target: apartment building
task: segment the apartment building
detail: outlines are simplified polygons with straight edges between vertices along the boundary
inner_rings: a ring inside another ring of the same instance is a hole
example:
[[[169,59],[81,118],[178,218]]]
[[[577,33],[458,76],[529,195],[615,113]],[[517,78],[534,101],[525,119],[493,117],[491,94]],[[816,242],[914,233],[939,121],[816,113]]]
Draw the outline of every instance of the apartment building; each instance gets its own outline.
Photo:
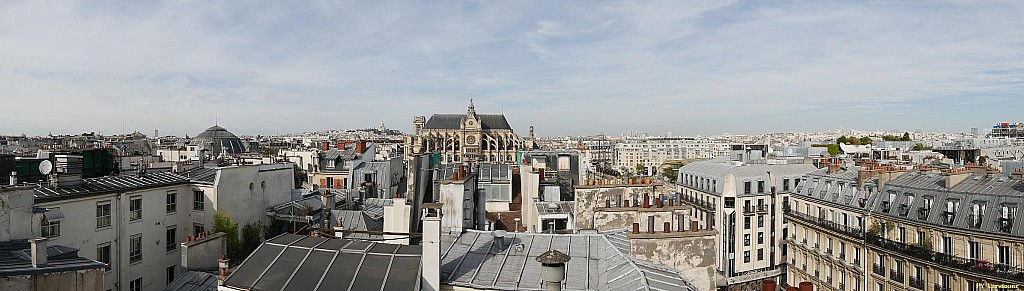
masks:
[[[289,201],[294,182],[292,164],[269,164],[250,166],[236,166],[196,170],[182,174],[167,172],[94,178],[75,181],[60,179],[61,184],[41,185],[34,189],[34,207],[43,211],[35,230],[35,236],[49,238],[50,243],[63,245],[78,249],[81,256],[110,264],[104,275],[104,290],[160,290],[185,270],[178,267],[181,260],[179,245],[187,238],[212,227],[213,215],[220,209],[225,209],[240,226],[250,223],[264,225],[270,221],[265,214],[266,208]]]
[[[778,248],[782,238],[777,232],[783,229],[781,200],[796,186],[803,175],[817,169],[809,164],[758,164],[735,161],[708,161],[688,164],[679,169],[680,201],[693,207],[691,216],[701,229],[710,228],[719,230],[720,234],[716,244],[718,256],[717,263],[718,271],[726,277],[728,287],[733,289],[756,288],[763,279],[774,279],[778,282],[784,273],[784,250]]]
[[[1024,205],[1024,182],[1019,171],[1009,177],[989,168],[969,165],[955,170],[916,169],[870,166],[818,170],[807,175],[786,206],[786,217],[792,230],[785,241],[790,247],[788,284],[792,286],[801,281],[810,281],[820,290],[933,290],[940,291],[1017,290],[1024,282],[1024,247],[1024,223],[1015,218],[1020,205]]]

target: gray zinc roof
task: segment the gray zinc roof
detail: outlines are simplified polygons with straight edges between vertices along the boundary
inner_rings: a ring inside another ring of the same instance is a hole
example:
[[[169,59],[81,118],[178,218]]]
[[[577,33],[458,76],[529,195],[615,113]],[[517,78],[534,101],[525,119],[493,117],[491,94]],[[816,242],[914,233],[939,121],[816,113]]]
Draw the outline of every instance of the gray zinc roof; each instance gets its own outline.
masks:
[[[434,114],[429,119],[424,126],[425,129],[460,129],[462,121],[466,116],[466,114]],[[503,114],[477,114],[482,129],[502,129],[511,130],[511,128]]]
[[[80,187],[62,187],[54,188],[41,185],[35,189],[35,202],[41,202],[53,201],[95,195],[120,191],[127,191],[139,189],[160,187],[181,184],[187,184],[190,179],[175,173],[167,172],[148,173],[144,177],[132,176],[109,176],[84,179]]]
[[[98,269],[104,268],[106,264],[78,256],[78,249],[68,247],[59,245],[52,245],[47,247],[47,264],[38,268],[32,266],[31,258],[28,253],[30,248],[30,242],[23,240],[9,241],[0,242],[0,277],[4,277],[24,275],[33,275],[81,270]]]
[[[162,290],[167,291],[213,291],[217,290],[217,276],[213,274],[203,272],[191,271],[187,271],[179,276]]]
[[[500,245],[496,243],[490,232],[470,230],[458,236],[442,235],[441,281],[445,284],[471,288],[494,290],[543,290],[541,284],[540,265],[535,260],[540,254],[553,249],[569,255],[570,261],[566,263],[566,276],[562,290],[696,290],[675,271],[639,261],[628,254],[628,240],[622,230],[600,234],[581,234],[565,235],[522,233],[506,233],[505,242]]]
[[[341,239],[328,239],[290,234],[284,234],[262,244],[225,280],[224,287],[245,290],[285,291],[298,290],[419,290],[422,247],[415,245],[400,245]]]

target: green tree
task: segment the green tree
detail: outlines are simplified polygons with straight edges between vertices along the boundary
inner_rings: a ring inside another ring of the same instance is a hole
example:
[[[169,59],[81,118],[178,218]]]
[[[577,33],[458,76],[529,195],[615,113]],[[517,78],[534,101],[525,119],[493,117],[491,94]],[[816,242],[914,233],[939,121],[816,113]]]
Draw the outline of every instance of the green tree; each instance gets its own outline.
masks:
[[[231,261],[239,261],[243,259],[242,254],[241,245],[239,241],[239,237],[238,226],[224,209],[220,209],[214,216],[213,229],[214,232],[221,232],[225,233],[226,241],[227,255]]]
[[[257,224],[253,223],[245,225],[242,229],[241,239],[242,249],[242,256],[246,257],[254,251],[261,244],[260,228]]]
[[[673,168],[667,168],[663,171],[662,171],[661,175],[668,179],[668,180],[673,181],[676,179],[677,174],[677,170]]]
[[[847,141],[848,144],[853,145],[860,145],[861,143],[861,139],[855,138],[849,138]]]
[[[867,145],[869,145],[873,143],[873,141],[871,138],[867,137],[863,137],[861,138],[860,139],[860,144]]]
[[[645,173],[646,168],[643,163],[638,163],[635,168],[635,172],[638,176]]]
[[[839,144],[844,143],[848,144],[849,143],[848,138],[844,135],[845,136],[840,136],[840,137],[836,139],[836,143]]]
[[[922,143],[917,143],[913,146],[912,150],[918,151],[925,150],[929,150],[932,148],[924,146]]]
[[[911,138],[909,132],[905,132],[901,139],[901,141],[911,141]]]

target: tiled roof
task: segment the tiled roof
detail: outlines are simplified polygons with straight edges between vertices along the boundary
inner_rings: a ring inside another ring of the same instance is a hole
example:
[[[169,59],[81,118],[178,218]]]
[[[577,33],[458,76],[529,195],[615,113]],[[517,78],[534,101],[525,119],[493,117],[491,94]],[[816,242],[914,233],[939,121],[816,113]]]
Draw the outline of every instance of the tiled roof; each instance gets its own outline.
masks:
[[[628,254],[629,242],[622,231],[599,234],[583,234],[563,235],[524,233],[507,233],[502,245],[497,244],[490,232],[470,230],[457,237],[442,235],[441,281],[446,284],[470,288],[494,290],[543,290],[541,283],[541,268],[535,257],[549,250],[558,250],[572,258],[566,264],[566,275],[562,290],[696,290],[676,272],[651,264],[641,262]]]
[[[460,129],[462,121],[466,116],[466,114],[434,114],[429,119],[424,126],[425,129]],[[480,123],[482,129],[502,129],[511,130],[511,128],[503,114],[477,114],[477,117]]]
[[[187,184],[189,179],[176,173],[166,172],[160,172],[158,173],[149,173],[142,177],[134,176],[112,176],[84,179],[81,186],[77,187],[63,187],[53,188],[41,185],[35,189],[35,198],[36,202],[43,202],[74,198],[121,191],[127,191],[139,189],[152,188],[172,185]]]

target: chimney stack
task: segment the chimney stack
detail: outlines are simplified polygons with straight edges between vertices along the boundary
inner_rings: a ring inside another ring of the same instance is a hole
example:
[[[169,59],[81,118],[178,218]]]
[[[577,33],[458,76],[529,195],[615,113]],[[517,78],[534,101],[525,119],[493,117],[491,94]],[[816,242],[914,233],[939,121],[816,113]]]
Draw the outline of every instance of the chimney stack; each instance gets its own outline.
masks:
[[[229,267],[229,263],[228,265],[229,260],[227,259],[225,254],[222,254],[221,258],[218,260],[219,274],[218,281],[218,285],[222,285],[227,276],[227,274]]]
[[[500,252],[504,249],[505,243],[505,239],[506,231],[502,230],[496,230],[492,232],[492,236],[494,237],[494,243],[497,247],[498,248],[495,252]]]
[[[362,140],[360,140],[356,142],[356,153],[362,153],[365,151],[366,147],[366,141]]]
[[[664,232],[666,233],[670,233],[671,231],[671,223],[669,222],[664,222]]]
[[[29,240],[31,248],[30,248],[32,264],[33,268],[39,268],[47,264],[47,258],[48,260],[47,251],[48,246],[47,242],[48,238],[36,238]]]
[[[806,282],[801,282],[799,285],[799,291],[813,291],[813,284],[809,282],[805,281]]]
[[[638,234],[640,233],[639,228],[640,223],[633,223],[633,229],[632,233],[634,234]]]
[[[767,279],[762,281],[762,286],[761,290],[764,291],[776,291],[776,283],[773,279]]]
[[[321,150],[323,151],[327,151],[329,150],[330,142],[325,140],[321,142]]]
[[[648,216],[648,233],[651,234],[655,233],[654,216]]]
[[[565,278],[565,263],[571,259],[569,256],[556,250],[550,250],[537,257],[537,261],[542,265],[541,275],[546,291],[561,291],[561,283]]]
[[[440,281],[440,243],[441,221],[440,214],[427,212],[422,218],[423,225],[421,279],[421,290],[428,291],[439,291],[441,286]]]

